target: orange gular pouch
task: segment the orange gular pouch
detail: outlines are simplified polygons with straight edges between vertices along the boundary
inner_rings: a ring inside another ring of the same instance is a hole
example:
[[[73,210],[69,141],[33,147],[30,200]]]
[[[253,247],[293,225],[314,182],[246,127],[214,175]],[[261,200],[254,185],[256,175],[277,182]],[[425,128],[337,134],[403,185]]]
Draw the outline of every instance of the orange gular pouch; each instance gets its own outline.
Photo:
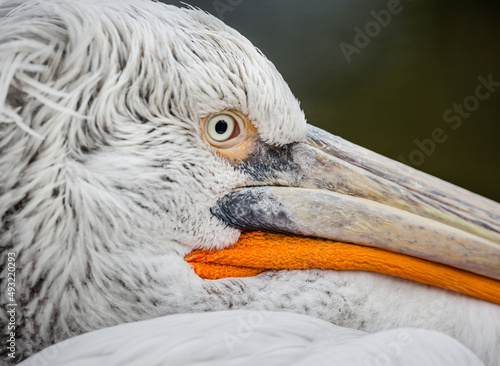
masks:
[[[457,292],[495,303],[500,305],[500,281],[445,265],[382,249],[321,239],[260,232],[243,232],[235,245],[219,251],[195,250],[184,258],[201,278],[213,280],[230,277],[247,277],[256,275],[267,270],[289,270],[312,269],[337,270],[354,270],[375,272],[407,279]]]

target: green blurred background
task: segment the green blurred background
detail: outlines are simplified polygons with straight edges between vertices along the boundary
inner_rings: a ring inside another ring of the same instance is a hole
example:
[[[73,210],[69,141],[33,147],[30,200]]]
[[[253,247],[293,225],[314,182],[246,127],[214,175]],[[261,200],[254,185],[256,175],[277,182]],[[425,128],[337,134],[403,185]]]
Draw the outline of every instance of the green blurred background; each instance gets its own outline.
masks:
[[[465,98],[474,94],[480,75],[500,83],[500,3],[493,1],[440,1],[426,0],[414,1],[402,0],[398,8],[401,13],[391,16],[390,22],[377,33],[375,28],[369,44],[352,55],[349,64],[340,47],[341,42],[354,46],[355,27],[362,29],[374,18],[370,11],[379,12],[387,8],[391,1],[345,0],[328,1],[282,0],[277,1],[255,0],[223,0],[219,1],[183,0],[188,4],[198,7],[217,16],[244,35],[274,63],[300,101],[309,122],[355,143],[397,160],[402,157],[414,167],[500,202],[500,87],[485,100],[479,101],[479,107],[455,129],[443,119],[443,113],[455,104],[463,104]],[[440,127],[448,137],[445,142],[435,144],[434,152],[426,155],[414,142],[432,138],[432,132]],[[163,1],[181,6],[180,1]]]

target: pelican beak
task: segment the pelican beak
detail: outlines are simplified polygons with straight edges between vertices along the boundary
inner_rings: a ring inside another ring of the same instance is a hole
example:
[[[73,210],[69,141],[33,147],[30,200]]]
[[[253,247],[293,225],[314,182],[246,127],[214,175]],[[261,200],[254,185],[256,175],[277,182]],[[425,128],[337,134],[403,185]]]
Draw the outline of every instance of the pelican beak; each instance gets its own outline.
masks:
[[[360,147],[309,125],[306,141],[279,148],[259,143],[243,161],[235,163],[235,167],[245,173],[248,178],[247,184],[222,198],[212,210],[214,215],[228,224],[243,231],[262,231],[327,239],[378,248],[454,267],[494,279],[500,280],[500,208],[499,204]]]

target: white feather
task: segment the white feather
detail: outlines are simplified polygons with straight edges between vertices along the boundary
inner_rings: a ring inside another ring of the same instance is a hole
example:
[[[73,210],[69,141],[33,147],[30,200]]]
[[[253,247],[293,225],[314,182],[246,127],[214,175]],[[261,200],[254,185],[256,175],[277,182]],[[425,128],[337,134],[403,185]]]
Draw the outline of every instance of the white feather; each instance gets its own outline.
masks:
[[[51,366],[77,366],[174,365],[178,366],[189,365],[319,365],[373,366],[377,365],[408,366],[432,365],[479,366],[483,364],[473,353],[451,337],[434,331],[406,328],[395,329],[371,334],[338,326],[310,317],[295,314],[258,311],[227,311],[220,312],[173,315],[140,322],[125,324],[85,334],[54,345],[23,362],[22,366],[42,365],[49,360]]]

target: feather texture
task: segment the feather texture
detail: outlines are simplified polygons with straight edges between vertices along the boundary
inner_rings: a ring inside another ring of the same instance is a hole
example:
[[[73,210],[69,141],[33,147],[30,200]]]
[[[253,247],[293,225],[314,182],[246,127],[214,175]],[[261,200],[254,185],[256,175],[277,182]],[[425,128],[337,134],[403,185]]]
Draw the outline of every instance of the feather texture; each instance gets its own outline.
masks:
[[[380,365],[409,366],[432,365],[479,366],[483,364],[473,353],[451,337],[434,331],[405,328],[397,329],[371,334],[337,326],[321,320],[297,314],[254,311],[218,312],[174,315],[141,322],[126,324],[93,332],[70,339],[45,350],[22,363],[23,366],[38,365],[49,359],[52,366],[66,365],[77,366],[93,365],[98,366],[145,365],[247,365],[251,364],[268,365],[328,365],[371,366]]]

